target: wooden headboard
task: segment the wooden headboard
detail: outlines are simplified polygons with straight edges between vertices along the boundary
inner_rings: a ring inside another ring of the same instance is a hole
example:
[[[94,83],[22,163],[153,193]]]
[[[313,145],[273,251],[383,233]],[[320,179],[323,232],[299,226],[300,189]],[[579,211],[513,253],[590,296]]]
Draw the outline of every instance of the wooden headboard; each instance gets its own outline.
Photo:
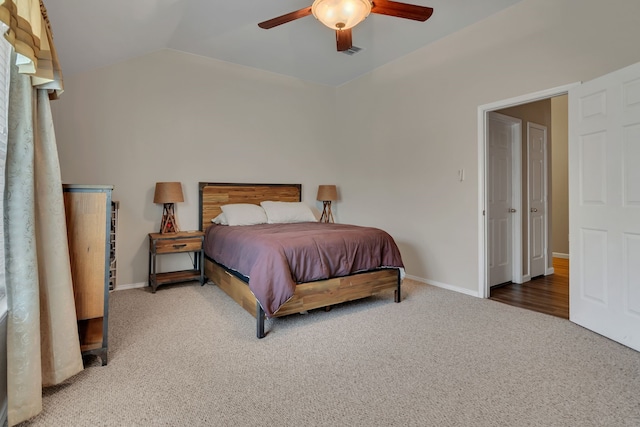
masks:
[[[211,220],[222,212],[221,205],[236,203],[244,203],[259,204],[263,201],[276,201],[297,202],[301,201],[301,184],[249,184],[217,183],[199,182],[200,231],[204,230],[211,224]]]

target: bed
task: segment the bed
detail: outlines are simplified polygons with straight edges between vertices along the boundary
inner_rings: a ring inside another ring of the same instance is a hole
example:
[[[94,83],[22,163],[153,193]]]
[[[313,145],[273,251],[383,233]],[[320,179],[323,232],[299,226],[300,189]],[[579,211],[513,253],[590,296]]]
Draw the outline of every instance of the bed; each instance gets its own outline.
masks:
[[[205,248],[204,268],[206,277],[220,288],[256,319],[256,336],[261,339],[265,336],[264,325],[265,313],[264,304],[267,308],[268,317],[279,317],[337,304],[348,301],[364,298],[390,289],[394,290],[394,302],[401,302],[401,279],[402,265],[401,261],[394,266],[385,265],[351,274],[299,283],[295,284],[292,295],[283,303],[272,309],[268,303],[261,304],[255,296],[262,297],[260,293],[255,293],[250,289],[248,278],[237,271],[227,267],[212,258],[211,251]],[[216,231],[211,221],[222,212],[221,206],[229,204],[246,203],[258,205],[264,201],[287,202],[301,202],[301,184],[240,184],[199,182],[200,230],[215,232],[226,226],[218,226]],[[258,280],[258,276],[252,275],[252,287]],[[313,227],[318,225],[308,224]]]

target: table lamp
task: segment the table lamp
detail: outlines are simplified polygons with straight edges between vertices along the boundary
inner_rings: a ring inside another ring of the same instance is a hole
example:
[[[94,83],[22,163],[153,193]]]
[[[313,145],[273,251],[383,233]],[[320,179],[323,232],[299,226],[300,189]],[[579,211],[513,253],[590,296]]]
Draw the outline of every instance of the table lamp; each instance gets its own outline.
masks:
[[[323,202],[323,211],[319,222],[324,223],[333,223],[334,219],[332,214],[331,207],[332,200],[337,200],[337,192],[336,185],[321,185],[318,187],[317,200]]]
[[[183,202],[184,200],[181,183],[179,182],[157,182],[155,188],[154,203],[158,204],[163,203],[163,215],[160,229],[160,233],[174,233],[179,231],[177,220],[175,215],[174,204],[179,202]]]

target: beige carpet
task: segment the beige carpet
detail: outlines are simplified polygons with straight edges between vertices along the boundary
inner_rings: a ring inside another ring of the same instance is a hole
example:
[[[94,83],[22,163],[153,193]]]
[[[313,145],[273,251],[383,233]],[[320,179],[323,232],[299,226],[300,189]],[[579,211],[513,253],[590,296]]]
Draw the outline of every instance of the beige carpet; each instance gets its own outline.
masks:
[[[25,425],[42,426],[299,426],[314,425],[377,426],[640,426],[640,354],[561,319],[405,280],[404,302],[395,305],[392,293],[340,306],[329,312],[317,311],[266,322],[267,338],[255,339],[255,320],[214,285],[189,284],[160,288],[155,295],[143,288],[112,293],[110,301],[109,365],[101,368],[94,358],[83,372],[62,385],[44,391],[44,412]]]

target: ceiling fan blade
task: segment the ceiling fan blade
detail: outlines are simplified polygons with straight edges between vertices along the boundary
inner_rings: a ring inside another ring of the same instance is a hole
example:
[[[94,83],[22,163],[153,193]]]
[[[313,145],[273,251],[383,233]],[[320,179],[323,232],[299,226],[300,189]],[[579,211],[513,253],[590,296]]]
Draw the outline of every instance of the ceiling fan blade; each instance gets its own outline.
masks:
[[[269,29],[292,21],[309,15],[311,14],[311,7],[307,7],[275,18],[262,22],[258,24],[259,27],[265,29]]]
[[[372,13],[380,14],[425,22],[433,13],[433,8],[422,6],[409,4],[386,0],[374,0],[371,12]]]
[[[352,46],[352,33],[351,28],[344,30],[336,30],[336,34],[337,50],[341,52],[350,49]]]

